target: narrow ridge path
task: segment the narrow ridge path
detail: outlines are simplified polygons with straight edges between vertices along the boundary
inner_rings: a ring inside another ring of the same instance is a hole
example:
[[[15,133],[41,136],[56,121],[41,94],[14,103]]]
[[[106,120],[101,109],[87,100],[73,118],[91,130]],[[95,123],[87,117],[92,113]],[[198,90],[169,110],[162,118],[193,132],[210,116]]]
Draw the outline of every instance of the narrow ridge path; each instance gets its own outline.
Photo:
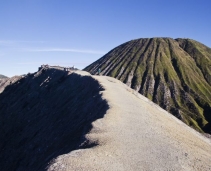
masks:
[[[93,79],[97,79],[106,90],[101,92],[110,107],[106,114],[103,118],[93,122],[93,129],[86,136],[87,139],[92,142],[97,142],[99,145],[93,148],[77,150],[67,154],[58,157],[48,168],[49,171],[56,170],[69,171],[67,170],[88,171],[96,170],[103,171],[134,171],[177,170],[205,170],[211,170],[211,144],[210,140],[186,125],[182,122],[162,109],[157,105],[119,81],[113,78],[105,76],[93,76]],[[79,74],[86,75],[86,73],[81,71],[75,71]]]

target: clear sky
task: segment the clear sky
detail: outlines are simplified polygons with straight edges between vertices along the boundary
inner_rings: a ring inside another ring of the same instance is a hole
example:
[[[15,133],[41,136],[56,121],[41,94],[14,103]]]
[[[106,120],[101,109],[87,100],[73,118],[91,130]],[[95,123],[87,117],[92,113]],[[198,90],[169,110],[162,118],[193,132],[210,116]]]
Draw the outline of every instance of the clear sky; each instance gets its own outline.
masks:
[[[140,38],[162,37],[181,38],[191,38],[211,47],[211,0],[0,0],[0,74],[11,76],[35,72],[41,64],[45,64],[67,66],[74,66],[81,69],[98,59],[115,47],[130,40]]]

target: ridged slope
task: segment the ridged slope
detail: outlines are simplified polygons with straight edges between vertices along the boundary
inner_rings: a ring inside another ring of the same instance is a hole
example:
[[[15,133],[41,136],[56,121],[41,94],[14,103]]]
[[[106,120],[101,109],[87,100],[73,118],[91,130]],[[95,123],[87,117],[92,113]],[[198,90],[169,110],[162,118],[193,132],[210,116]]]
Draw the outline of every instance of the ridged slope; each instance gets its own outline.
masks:
[[[187,39],[156,38],[147,38],[143,39],[139,39],[130,41],[115,48],[101,58],[84,69],[92,74],[96,74],[99,68],[101,68],[101,74],[114,77],[120,80],[150,99],[183,121],[190,126],[201,132],[211,133],[211,49],[200,43],[193,40]]]

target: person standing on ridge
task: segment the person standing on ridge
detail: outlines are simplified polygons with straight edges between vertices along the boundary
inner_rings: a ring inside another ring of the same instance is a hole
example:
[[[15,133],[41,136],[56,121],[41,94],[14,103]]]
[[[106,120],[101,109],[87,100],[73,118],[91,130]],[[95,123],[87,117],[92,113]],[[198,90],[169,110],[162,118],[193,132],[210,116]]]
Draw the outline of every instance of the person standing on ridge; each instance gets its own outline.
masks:
[[[98,75],[100,75],[101,71],[100,67],[98,70]]]

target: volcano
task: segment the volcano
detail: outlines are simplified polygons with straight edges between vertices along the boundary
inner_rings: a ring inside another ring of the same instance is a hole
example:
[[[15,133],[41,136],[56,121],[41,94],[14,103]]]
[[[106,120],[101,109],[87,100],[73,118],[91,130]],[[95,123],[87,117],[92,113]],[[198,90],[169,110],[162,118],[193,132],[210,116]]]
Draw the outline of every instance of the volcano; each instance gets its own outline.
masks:
[[[115,48],[102,57],[98,60],[88,66],[84,70],[96,75],[100,67],[102,73],[100,74],[116,78],[154,102],[193,128],[200,132],[211,133],[211,49],[203,44],[191,39],[185,39],[177,38],[179,39],[165,38],[143,38],[129,41]]]

